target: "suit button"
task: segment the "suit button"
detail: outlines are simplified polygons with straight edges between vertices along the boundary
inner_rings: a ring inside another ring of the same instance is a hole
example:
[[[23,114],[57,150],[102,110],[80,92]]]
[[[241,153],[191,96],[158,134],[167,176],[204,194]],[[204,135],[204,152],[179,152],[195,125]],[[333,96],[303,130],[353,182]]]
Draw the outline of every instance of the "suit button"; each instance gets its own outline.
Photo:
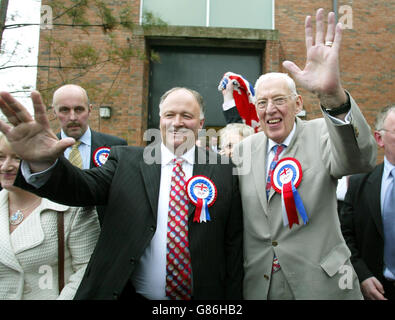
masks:
[[[269,276],[265,274],[264,277],[264,279],[269,280]]]
[[[150,229],[151,232],[154,232],[156,228],[154,227],[156,226],[151,226]]]
[[[134,265],[135,263],[135,259],[133,256],[130,260],[131,264]]]
[[[276,241],[272,241],[272,246],[274,246],[274,247],[278,245],[278,242]]]

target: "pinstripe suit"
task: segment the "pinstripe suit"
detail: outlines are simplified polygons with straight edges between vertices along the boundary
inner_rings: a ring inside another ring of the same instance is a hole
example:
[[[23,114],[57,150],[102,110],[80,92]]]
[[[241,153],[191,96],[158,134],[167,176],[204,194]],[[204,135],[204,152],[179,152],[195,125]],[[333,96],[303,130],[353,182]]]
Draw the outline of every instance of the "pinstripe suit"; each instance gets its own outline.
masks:
[[[160,164],[147,164],[143,159],[144,148],[118,146],[112,148],[109,158],[102,167],[82,171],[74,167],[64,158],[60,158],[48,182],[40,189],[34,189],[24,181],[23,175],[19,173],[16,182],[20,187],[26,188],[59,202],[77,206],[96,205],[107,205],[107,210],[101,218],[103,222],[101,235],[75,299],[116,299],[127,295],[131,276],[155,232],[156,227],[161,169]],[[205,154],[205,150],[196,148],[193,175],[205,175],[213,181],[219,192],[215,203],[210,209],[211,222],[204,223],[194,223],[192,218],[195,208],[192,204],[189,208],[189,231],[188,235],[190,248],[193,279],[193,290],[192,294],[194,299],[242,299],[243,260],[242,245],[242,210],[237,176],[232,175],[233,165],[208,164],[209,157],[206,153],[206,163],[200,164],[198,154]],[[59,184],[66,189],[61,193],[53,192]]]

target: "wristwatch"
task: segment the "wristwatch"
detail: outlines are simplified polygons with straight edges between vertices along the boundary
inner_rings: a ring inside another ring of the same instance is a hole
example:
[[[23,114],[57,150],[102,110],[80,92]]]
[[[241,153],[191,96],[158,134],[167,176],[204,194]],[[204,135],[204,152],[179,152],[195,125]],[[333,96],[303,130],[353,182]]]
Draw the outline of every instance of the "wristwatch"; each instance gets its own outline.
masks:
[[[349,96],[346,92],[347,98],[347,102],[343,104],[338,107],[331,109],[324,108],[327,113],[331,116],[336,116],[344,113],[348,113],[351,108],[351,105]]]

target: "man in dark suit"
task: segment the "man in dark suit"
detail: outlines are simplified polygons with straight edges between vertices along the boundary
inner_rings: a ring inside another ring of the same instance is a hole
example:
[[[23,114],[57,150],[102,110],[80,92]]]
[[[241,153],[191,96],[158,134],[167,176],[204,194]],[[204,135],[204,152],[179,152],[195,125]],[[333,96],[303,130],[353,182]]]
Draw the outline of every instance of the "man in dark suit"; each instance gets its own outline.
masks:
[[[185,255],[190,257],[186,261],[180,256],[185,263],[185,269],[192,269],[185,276],[187,290],[191,294],[180,297],[187,299],[241,299],[243,274],[243,233],[242,210],[237,176],[233,174],[233,165],[213,153],[195,147],[195,140],[205,121],[201,97],[197,92],[184,88],[175,88],[165,93],[160,102],[160,132],[162,143],[157,143],[147,148],[117,146],[112,148],[109,158],[103,166],[89,170],[79,170],[62,157],[63,150],[74,143],[74,139],[68,138],[59,141],[50,129],[40,95],[36,92],[32,93],[35,115],[34,121],[25,108],[7,93],[0,93],[0,106],[12,125],[0,121],[0,130],[5,133],[15,151],[23,158],[24,176],[19,172],[18,185],[58,202],[77,206],[96,205],[107,205],[100,237],[75,299],[115,299],[133,296],[151,299],[167,299],[174,296],[168,292],[168,283],[175,274],[183,272],[174,262],[173,274],[169,274],[169,225],[173,186],[173,175],[176,165],[180,165],[186,181],[191,177],[186,190],[190,196],[186,216],[188,221],[182,219],[178,226],[187,226],[181,242],[186,241]],[[211,190],[206,195],[198,194],[200,188]],[[183,164],[174,163],[173,158],[183,160]],[[198,178],[202,183],[190,184]],[[37,187],[27,184],[26,179]],[[62,193],[57,191],[62,185]]]
[[[386,107],[380,111],[377,117],[375,127],[375,138],[378,146],[384,148],[384,162],[379,165],[370,173],[351,176],[348,190],[345,199],[343,208],[340,216],[343,235],[352,253],[351,261],[357,273],[360,282],[363,295],[368,299],[378,300],[387,299],[395,299],[395,192],[394,188],[395,162],[395,105]]]
[[[101,165],[106,161],[110,150],[112,146],[121,145],[128,145],[124,139],[114,136],[91,130],[89,126],[89,117],[93,107],[90,103],[86,90],[78,85],[68,84],[59,88],[54,92],[52,105],[54,113],[59,122],[62,130],[56,135],[60,139],[71,137],[80,142],[77,148],[82,160],[78,166],[83,169],[93,168]],[[99,213],[100,224],[102,224],[101,218],[105,211],[105,206],[96,206]],[[64,152],[64,156],[69,160],[72,148],[68,147]]]
[[[59,122],[62,130],[56,136],[60,139],[71,137],[82,143],[78,146],[82,159],[82,169],[88,169],[101,165],[105,162],[95,160],[95,156],[98,150],[108,148],[117,145],[128,145],[124,139],[114,136],[98,132],[90,129],[89,124],[89,117],[93,107],[90,103],[86,90],[77,85],[72,84],[68,84],[59,88],[54,92],[52,105],[54,113]],[[71,151],[71,146],[64,151],[64,156],[68,158]],[[99,158],[105,160],[105,157]]]

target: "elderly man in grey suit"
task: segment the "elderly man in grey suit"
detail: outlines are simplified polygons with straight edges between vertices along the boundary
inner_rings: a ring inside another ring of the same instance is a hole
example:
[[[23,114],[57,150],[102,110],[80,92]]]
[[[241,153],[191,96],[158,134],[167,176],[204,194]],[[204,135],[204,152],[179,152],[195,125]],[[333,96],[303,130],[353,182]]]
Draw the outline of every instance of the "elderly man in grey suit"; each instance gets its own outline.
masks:
[[[294,80],[285,74],[274,73],[262,75],[256,82],[256,108],[263,131],[245,139],[234,149],[234,162],[238,165],[244,217],[244,265],[245,269],[244,296],[248,299],[362,299],[357,276],[350,262],[350,252],[341,234],[336,207],[336,191],[337,179],[345,175],[371,170],[375,163],[377,151],[370,128],[352,97],[342,88],[338,61],[342,30],[340,25],[335,25],[334,13],[329,13],[327,31],[325,36],[323,8],[316,13],[316,35],[313,39],[311,16],[306,17],[305,27],[307,54],[306,66],[303,71],[290,61],[285,61],[282,66],[289,71],[299,84],[319,97],[323,118],[309,121],[303,121],[295,117],[303,108],[302,98],[296,91]]]

